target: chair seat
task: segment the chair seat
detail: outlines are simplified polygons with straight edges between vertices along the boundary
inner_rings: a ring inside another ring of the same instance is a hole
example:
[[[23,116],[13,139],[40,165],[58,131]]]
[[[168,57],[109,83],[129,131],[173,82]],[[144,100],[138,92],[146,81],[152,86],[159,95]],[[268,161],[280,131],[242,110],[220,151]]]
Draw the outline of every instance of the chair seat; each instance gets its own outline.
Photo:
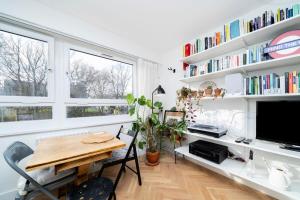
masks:
[[[112,157],[104,160],[101,162],[104,164],[110,163],[116,161],[124,159],[128,150],[128,148],[127,147],[114,151],[112,151]],[[129,158],[132,158],[134,156],[132,151],[129,156]]]
[[[41,170],[37,170],[30,172],[28,172],[28,176],[29,175],[40,184],[43,185],[54,182],[63,178],[70,175],[75,173],[75,169],[72,169],[64,171],[55,175],[54,167],[52,167],[45,169]],[[18,190],[20,195],[23,195],[27,193],[27,191],[25,191],[26,180],[24,177],[20,177],[18,181]],[[35,187],[31,184],[30,184],[28,189],[26,190],[33,190]]]
[[[68,194],[67,197],[68,200],[87,200],[91,199],[96,200],[106,200],[113,191],[113,181],[107,178],[101,177],[100,178],[96,178],[90,179],[87,181],[83,183],[78,186],[74,186]]]

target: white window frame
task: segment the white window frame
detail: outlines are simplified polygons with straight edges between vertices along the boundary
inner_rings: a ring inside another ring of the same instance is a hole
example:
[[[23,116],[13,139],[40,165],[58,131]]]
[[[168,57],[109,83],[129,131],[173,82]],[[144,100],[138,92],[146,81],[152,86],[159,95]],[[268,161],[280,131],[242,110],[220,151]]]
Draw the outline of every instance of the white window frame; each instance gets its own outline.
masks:
[[[27,37],[34,39],[43,41],[48,43],[48,61],[47,84],[47,97],[29,96],[8,96],[0,95],[0,103],[11,103],[10,106],[14,106],[13,103],[19,103],[30,104],[31,106],[35,106],[31,104],[40,103],[54,103],[55,94],[54,87],[55,89],[54,74],[55,70],[54,63],[54,38],[52,37],[25,29],[10,25],[0,22],[0,30],[3,31]]]
[[[65,102],[66,106],[96,106],[123,105],[127,105],[127,103],[126,99],[102,99],[80,98],[71,98],[70,95],[70,81],[69,77],[70,71],[70,53],[69,55],[70,50],[80,51],[80,52],[89,54],[107,59],[109,59],[125,63],[132,65],[132,93],[135,94],[136,92],[136,77],[137,73],[136,66],[136,62],[132,60],[121,57],[112,52],[108,53],[107,53],[103,50],[104,51],[98,50],[94,50],[92,47],[90,48],[83,47],[78,45],[70,44],[65,44],[64,52],[65,64],[64,63],[65,69],[65,90],[64,92],[66,96],[65,97]],[[108,55],[112,57],[104,56]]]

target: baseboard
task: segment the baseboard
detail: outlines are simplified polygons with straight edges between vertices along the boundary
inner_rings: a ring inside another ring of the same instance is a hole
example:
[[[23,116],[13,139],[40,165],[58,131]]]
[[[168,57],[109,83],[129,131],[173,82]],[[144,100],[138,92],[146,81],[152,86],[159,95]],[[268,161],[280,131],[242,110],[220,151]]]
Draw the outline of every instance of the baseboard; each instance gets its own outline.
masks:
[[[17,190],[15,189],[13,190],[1,193],[0,194],[0,199],[3,200],[13,200],[15,197]]]

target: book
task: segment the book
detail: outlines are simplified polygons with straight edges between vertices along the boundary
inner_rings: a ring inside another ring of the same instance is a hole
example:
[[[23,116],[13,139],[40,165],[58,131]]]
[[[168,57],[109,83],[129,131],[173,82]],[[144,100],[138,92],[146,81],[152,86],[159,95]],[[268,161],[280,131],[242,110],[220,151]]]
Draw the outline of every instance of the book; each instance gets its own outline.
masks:
[[[297,72],[295,71],[292,72],[293,80],[293,87],[292,91],[293,93],[297,93],[297,81],[296,83],[297,79]]]
[[[230,39],[236,38],[236,37],[240,36],[240,21],[238,20],[236,20],[230,23]]]
[[[191,44],[189,43],[185,45],[185,57],[192,55],[191,54]]]
[[[293,76],[291,72],[289,72],[289,79],[288,84],[289,82],[288,86],[289,85],[288,89],[288,93],[292,93],[293,89]]]

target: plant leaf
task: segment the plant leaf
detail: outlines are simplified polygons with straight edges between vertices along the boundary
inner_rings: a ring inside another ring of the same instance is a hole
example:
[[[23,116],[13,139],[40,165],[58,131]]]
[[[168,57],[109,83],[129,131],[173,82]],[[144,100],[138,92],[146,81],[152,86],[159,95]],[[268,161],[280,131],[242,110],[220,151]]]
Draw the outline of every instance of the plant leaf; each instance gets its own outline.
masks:
[[[130,94],[127,94],[126,98],[128,105],[132,105],[135,101],[135,99],[132,93],[128,93]]]
[[[130,116],[134,115],[135,111],[135,106],[134,106],[130,107],[130,109],[128,111]]]
[[[146,105],[147,100],[145,96],[144,95],[139,98],[138,99],[138,104],[142,106]]]

